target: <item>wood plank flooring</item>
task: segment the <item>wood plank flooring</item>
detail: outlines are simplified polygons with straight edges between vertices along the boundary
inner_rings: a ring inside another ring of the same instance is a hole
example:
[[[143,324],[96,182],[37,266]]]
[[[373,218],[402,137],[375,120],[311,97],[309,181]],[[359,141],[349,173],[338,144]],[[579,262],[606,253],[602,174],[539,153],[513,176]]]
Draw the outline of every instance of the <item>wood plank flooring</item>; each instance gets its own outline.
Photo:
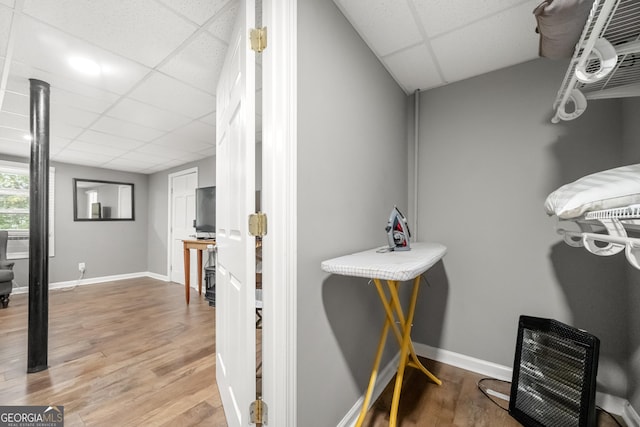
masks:
[[[72,290],[54,290],[49,293],[49,370],[26,375],[28,295],[12,295],[9,308],[0,311],[0,405],[63,405],[65,410],[65,426],[227,426],[215,382],[215,311],[203,298],[192,297],[188,308],[184,303],[184,288],[174,283],[167,283],[149,278],[139,278],[79,287]]]
[[[137,278],[50,292],[49,341],[49,370],[26,375],[28,295],[13,295],[8,309],[0,310],[0,405],[65,405],[65,426],[192,426],[227,427],[215,381],[215,309],[193,292],[189,307],[184,304],[184,286],[146,278]],[[400,406],[398,427],[433,426],[485,427],[516,427],[520,425],[506,413],[488,400],[476,387],[480,375],[428,360],[422,360],[426,367],[444,381],[440,388],[414,369],[407,370]],[[368,413],[364,427],[387,427],[393,380]],[[617,426],[605,415],[600,413],[598,426]],[[508,389],[489,382],[492,389],[508,395]]]
[[[490,401],[476,386],[483,377],[482,375],[430,360],[420,358],[424,366],[444,383],[439,387],[416,369],[408,368],[405,375],[398,413],[398,427],[436,427],[445,426],[468,427],[517,427],[522,425],[511,417],[504,408],[508,408],[508,402],[496,398],[499,406]],[[389,413],[395,381],[395,376],[370,409],[363,424],[364,427],[387,427],[389,423]],[[510,394],[510,385],[496,380],[487,380],[482,382],[482,386],[506,395]],[[597,427],[618,427],[619,425],[606,414],[599,411]],[[623,427],[624,423],[620,417],[615,417]]]

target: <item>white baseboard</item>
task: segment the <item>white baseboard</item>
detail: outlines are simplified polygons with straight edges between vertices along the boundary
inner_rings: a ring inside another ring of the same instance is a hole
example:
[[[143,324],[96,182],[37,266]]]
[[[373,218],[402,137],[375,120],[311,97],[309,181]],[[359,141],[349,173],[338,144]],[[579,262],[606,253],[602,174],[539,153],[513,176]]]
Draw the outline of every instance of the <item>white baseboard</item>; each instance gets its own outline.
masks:
[[[473,372],[489,377],[507,381],[512,381],[512,368],[450,351],[418,343],[413,343],[417,355],[423,357]],[[628,427],[640,427],[640,417],[628,400],[607,394],[596,392],[596,404],[612,414],[621,415]],[[399,356],[399,351],[379,374],[374,391],[371,404],[377,399],[396,372]],[[365,396],[361,396],[343,418],[336,427],[351,427],[355,425]]]
[[[137,273],[132,273],[115,275],[69,281],[50,283],[49,286],[49,290],[60,289],[65,289],[73,287],[95,284],[100,284],[120,280],[144,277],[148,277],[167,282],[169,281],[168,276],[150,272],[139,272]],[[18,287],[12,289],[12,294],[19,294],[28,293],[28,286]]]
[[[170,280],[168,275],[163,275],[151,272],[145,272],[144,275],[151,278],[162,281],[169,282]]]
[[[640,418],[628,400],[622,398],[599,392],[596,392],[596,405],[613,414],[620,415],[623,419],[628,427],[640,427]]]
[[[501,380],[511,381],[512,377],[512,368],[450,351],[429,346],[424,344],[414,343],[414,347],[417,355],[436,361],[477,373]]]
[[[631,405],[628,401],[625,401],[621,415],[628,427],[640,427],[640,416],[637,412]]]

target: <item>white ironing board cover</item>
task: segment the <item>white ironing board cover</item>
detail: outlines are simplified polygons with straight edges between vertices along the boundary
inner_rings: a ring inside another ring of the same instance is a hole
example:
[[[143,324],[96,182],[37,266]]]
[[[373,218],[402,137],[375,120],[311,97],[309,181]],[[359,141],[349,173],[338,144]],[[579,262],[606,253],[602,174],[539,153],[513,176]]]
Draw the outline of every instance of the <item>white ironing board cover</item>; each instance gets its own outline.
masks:
[[[411,251],[400,251],[376,252],[383,248],[377,248],[323,261],[320,267],[327,272],[342,275],[388,280],[405,281],[410,280],[420,275],[429,269],[445,255],[447,248],[439,243],[416,242],[411,244]]]

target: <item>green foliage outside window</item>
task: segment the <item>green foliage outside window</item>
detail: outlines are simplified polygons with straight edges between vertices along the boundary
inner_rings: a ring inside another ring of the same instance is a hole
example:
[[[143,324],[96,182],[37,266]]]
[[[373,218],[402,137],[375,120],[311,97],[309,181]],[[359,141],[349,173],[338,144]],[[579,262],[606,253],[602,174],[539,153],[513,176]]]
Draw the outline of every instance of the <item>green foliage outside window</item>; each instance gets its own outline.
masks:
[[[4,189],[29,190],[29,175],[6,173],[0,173],[0,188]]]
[[[10,173],[0,173],[0,229],[15,230],[29,230],[29,175]]]

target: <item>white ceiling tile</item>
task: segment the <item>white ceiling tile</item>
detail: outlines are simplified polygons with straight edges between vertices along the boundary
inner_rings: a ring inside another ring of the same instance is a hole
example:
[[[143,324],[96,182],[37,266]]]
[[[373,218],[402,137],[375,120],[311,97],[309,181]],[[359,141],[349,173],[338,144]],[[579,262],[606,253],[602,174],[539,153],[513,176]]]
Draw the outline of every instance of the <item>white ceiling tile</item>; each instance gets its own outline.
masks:
[[[230,3],[229,7],[225,8],[207,28],[207,29],[211,34],[228,43],[229,43],[235,22],[238,10],[238,0],[235,0]]]
[[[53,156],[53,155],[58,153],[67,146],[70,142],[70,140],[68,139],[57,137],[50,136],[50,155]]]
[[[213,126],[216,126],[216,116],[215,112],[212,113],[207,115],[199,119],[202,121]]]
[[[165,7],[160,7],[152,0],[116,0],[102,1],[80,0],[25,0],[24,12],[79,38],[86,40],[97,46],[135,60],[150,67],[155,66],[189,37],[196,30],[195,26]]]
[[[130,93],[131,97],[138,100],[158,107],[169,111],[173,111],[195,119],[207,114],[215,110],[215,97],[203,91],[196,89],[173,78],[156,71],[151,77],[146,80]]]
[[[111,146],[101,145],[102,144],[89,143],[81,141],[74,141],[69,144],[66,148],[70,150],[87,153],[92,153],[98,155],[111,157],[115,156],[119,156],[125,154],[127,150]]]
[[[185,154],[185,150],[178,146],[163,145],[154,143],[150,143],[142,146],[136,149],[136,151],[147,154],[153,154],[157,156],[165,158],[165,160],[180,158]]]
[[[105,90],[123,94],[130,90],[137,81],[149,72],[148,68],[99,48],[27,17],[22,17],[20,25],[17,31],[13,59],[18,62],[29,64],[29,68],[45,70],[54,78],[69,79],[88,85],[98,86]],[[93,75],[77,71],[70,65],[70,60],[76,57],[84,58],[94,62],[102,68],[98,75]],[[64,87],[55,81],[47,81],[50,85]]]
[[[78,140],[86,142],[110,146],[123,149],[127,151],[132,150],[144,145],[144,142],[128,138],[123,138],[112,134],[91,130],[87,130],[78,137]]]
[[[83,129],[60,121],[54,120],[50,120],[50,137],[57,137],[69,139],[74,139],[82,133]]]
[[[8,89],[17,93],[29,96],[30,78],[34,78],[47,82],[51,85],[51,103],[59,103],[68,104],[89,111],[99,113],[121,97],[114,93],[92,86],[75,81],[67,74],[63,76],[55,76],[45,71],[36,69],[22,63],[13,61],[11,67],[11,72],[7,84]]]
[[[145,170],[147,170],[146,165],[137,165],[130,162],[125,163],[127,164],[105,163],[99,167],[111,170],[118,170],[126,172],[135,173],[144,173]]]
[[[23,130],[16,129],[4,127],[0,127],[0,138],[16,141],[20,143],[24,143],[28,145],[28,141],[24,138],[26,134]]]
[[[160,156],[142,152],[136,151],[133,151],[122,154],[119,158],[129,160],[138,161],[142,163],[147,163],[154,164],[163,163],[169,160],[171,160],[164,156]]]
[[[126,138],[148,142],[158,137],[165,132],[161,131],[122,120],[109,117],[103,116],[91,128],[101,132],[102,132]]]
[[[174,112],[169,112],[130,98],[125,98],[108,111],[107,115],[114,118],[120,119],[163,131],[170,131],[191,121],[191,119]]]
[[[184,48],[170,60],[159,69],[169,75],[212,94],[215,94],[217,85],[227,49],[227,46],[217,39],[205,32],[203,32],[195,38]]]
[[[57,87],[51,87],[51,93],[50,98],[52,109],[56,107],[56,105],[68,105],[83,110],[95,113],[102,113],[114,102],[119,98],[116,94],[102,91],[98,94],[93,90],[91,95],[76,93]]]
[[[64,104],[55,104],[51,101],[50,106],[50,121],[59,121],[70,125],[84,128],[94,122],[99,116],[98,114],[74,108]]]
[[[528,2],[531,4],[528,16],[531,22],[534,22],[531,12],[536,5],[540,3],[540,0],[486,0],[480,1],[458,0],[411,0],[414,4],[421,21],[429,37],[433,37],[446,32],[463,27],[474,22],[518,5],[519,3]]]
[[[219,12],[224,5],[230,2],[229,0],[158,0],[175,11],[200,25],[204,23],[209,19],[214,16],[215,13]]]
[[[21,130],[25,133],[29,133],[30,129],[29,116],[5,112],[0,112],[0,127],[7,127]]]
[[[8,42],[10,34],[11,23],[13,14],[11,10],[4,8],[0,7],[0,56],[5,56],[7,52]]]
[[[205,156],[202,155],[198,153],[185,153],[180,159],[182,164],[190,162],[202,160]]]
[[[527,3],[515,8],[510,9],[468,26],[433,39],[431,43],[446,80],[455,81],[467,78],[533,59],[538,57],[538,36],[534,33],[530,4]]]
[[[190,140],[202,142],[207,144],[214,145],[216,137],[215,131],[215,127],[200,121],[194,121],[184,126],[175,130],[173,134],[186,140]]]
[[[50,151],[54,160],[145,173],[153,173],[215,154],[215,89],[239,5],[239,0],[23,0],[25,13],[17,19],[15,52],[6,86],[7,90],[0,113],[0,152],[10,151],[16,155],[28,155],[29,144],[17,139],[28,126],[29,106],[29,78],[40,79],[51,84],[51,120]],[[443,84],[480,74],[537,57],[538,38],[533,31],[535,24],[531,12],[540,0],[353,0],[334,0],[381,61],[407,93]],[[71,53],[81,53],[111,67],[111,72],[95,80],[72,72],[65,57]],[[9,35],[12,0],[0,0],[0,68]],[[256,97],[259,105],[262,94],[258,80]],[[256,138],[261,139],[261,132],[256,128]]]
[[[191,161],[199,160],[201,158],[196,156],[199,156],[195,154],[190,154],[189,156],[184,158],[185,159],[176,159],[164,164],[163,165],[164,170],[174,167],[179,166]]]
[[[51,157],[51,160],[59,162],[78,164],[89,166],[100,166],[105,163],[106,159],[103,155],[95,153],[90,153],[72,150],[65,148],[55,155]]]
[[[17,76],[14,74],[15,70],[11,69],[7,80],[6,89],[10,91],[15,92],[27,96],[29,95],[29,83],[28,79]],[[3,59],[0,58],[0,67],[3,63]]]
[[[389,71],[401,85],[406,93],[410,94],[419,89],[426,89],[442,85],[444,83],[441,78],[431,55],[426,47],[422,44],[417,46],[383,58],[383,62]]]
[[[29,97],[25,95],[19,94],[14,92],[6,91],[3,100],[2,107],[2,111],[10,112],[12,113],[24,115],[29,115]]]
[[[186,140],[182,142],[181,146],[185,151],[193,153],[198,153],[210,147],[215,146],[215,145],[204,143],[199,141],[191,140]]]
[[[159,145],[176,148],[186,152],[191,152],[193,153],[201,151],[207,148],[210,144],[205,143],[200,141],[189,139],[175,133],[170,133],[159,138],[153,141],[154,145]]]
[[[200,151],[200,155],[201,154],[205,156],[211,156],[215,155],[216,150],[215,146],[212,146],[204,150]]]
[[[169,168],[166,168],[161,164],[157,165],[155,165],[152,167],[140,171],[140,173],[149,174],[151,174],[162,171]]]
[[[151,161],[145,161],[129,159],[122,157],[110,160],[104,163],[103,167],[107,168],[116,169],[128,168],[145,169],[154,166],[154,163]]]
[[[1,154],[17,156],[22,157],[28,157],[30,154],[30,147],[28,143],[20,144],[13,140],[8,140],[0,137],[0,152]]]
[[[398,1],[380,0],[336,0],[340,8],[374,52],[380,56],[384,56],[390,53],[422,41],[422,36],[411,11],[405,0]]]

